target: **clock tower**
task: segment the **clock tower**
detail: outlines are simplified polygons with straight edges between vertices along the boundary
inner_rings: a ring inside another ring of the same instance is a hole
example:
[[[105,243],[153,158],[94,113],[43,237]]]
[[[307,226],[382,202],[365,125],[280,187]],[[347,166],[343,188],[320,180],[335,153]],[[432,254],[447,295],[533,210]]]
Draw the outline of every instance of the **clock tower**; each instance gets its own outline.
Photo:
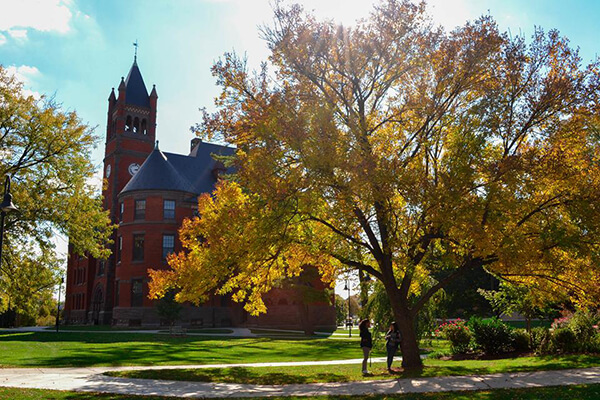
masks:
[[[157,94],[155,87],[148,93],[135,57],[126,79],[122,77],[118,89],[118,96],[113,88],[108,99],[108,111],[103,176],[106,181],[103,190],[103,207],[110,212],[111,221],[116,224],[120,223],[122,215],[122,205],[118,201],[118,194],[136,173],[154,148],[156,134]],[[91,268],[94,278],[90,280],[92,295],[89,300],[87,320],[93,323],[108,324],[112,322],[115,293],[115,275],[119,242],[117,229],[113,235],[112,254],[108,260],[88,260],[97,264],[95,268]]]
[[[110,210],[111,219],[115,223],[119,222],[120,210],[117,200],[117,196],[153,150],[155,141],[157,104],[157,93],[154,86],[149,95],[136,60],[134,62],[126,78],[121,78],[117,98],[113,87],[108,100],[108,107],[106,141],[104,163],[104,178],[108,182],[103,192],[105,210]]]

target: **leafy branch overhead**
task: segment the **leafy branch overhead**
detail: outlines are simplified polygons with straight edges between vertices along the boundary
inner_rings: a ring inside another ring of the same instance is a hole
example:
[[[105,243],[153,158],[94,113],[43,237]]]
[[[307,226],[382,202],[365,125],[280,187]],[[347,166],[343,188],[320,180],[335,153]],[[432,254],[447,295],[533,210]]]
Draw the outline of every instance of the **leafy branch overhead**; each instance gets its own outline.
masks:
[[[159,297],[164,286],[177,286],[182,300],[198,300],[212,289],[232,293],[252,312],[265,312],[260,296],[285,276],[296,274],[304,263],[318,266],[325,281],[332,282],[341,268],[361,269],[382,282],[402,333],[403,366],[421,366],[414,329],[416,317],[433,295],[458,277],[481,267],[505,280],[534,287],[538,294],[551,297],[566,294],[582,304],[600,298],[599,249],[600,152],[598,142],[600,78],[597,61],[585,67],[576,50],[558,32],[537,30],[530,40],[501,33],[492,17],[486,15],[449,33],[433,25],[424,12],[424,4],[389,0],[378,3],[369,18],[349,28],[317,19],[297,5],[288,7],[275,4],[273,25],[261,29],[271,51],[270,63],[253,75],[238,56],[230,52],[215,64],[212,71],[222,89],[215,114],[206,114],[197,129],[210,138],[217,136],[236,146],[236,181],[222,181],[211,196],[203,196],[198,204],[201,217],[187,222],[180,233],[187,251],[170,259],[173,272],[155,273],[151,291]]]

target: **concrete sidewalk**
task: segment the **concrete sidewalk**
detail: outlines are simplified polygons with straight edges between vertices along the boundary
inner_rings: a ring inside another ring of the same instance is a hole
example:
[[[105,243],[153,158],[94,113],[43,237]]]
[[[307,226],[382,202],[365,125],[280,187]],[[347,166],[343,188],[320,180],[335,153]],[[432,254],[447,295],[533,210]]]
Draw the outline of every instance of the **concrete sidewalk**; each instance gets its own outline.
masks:
[[[509,388],[531,388],[535,387],[600,383],[600,366],[596,368],[497,374],[484,375],[422,378],[335,383],[298,384],[277,386],[265,385],[210,383],[116,378],[105,376],[102,372],[126,369],[153,369],[168,368],[163,367],[35,368],[28,369],[18,368],[0,369],[0,386],[92,392],[100,392],[129,395],[150,395],[198,398],[289,396],[344,395],[416,393],[467,390],[479,390]],[[214,367],[216,365],[191,366],[171,366],[169,368]],[[244,365],[258,366],[255,364],[239,364]],[[292,363],[282,363],[288,366]]]

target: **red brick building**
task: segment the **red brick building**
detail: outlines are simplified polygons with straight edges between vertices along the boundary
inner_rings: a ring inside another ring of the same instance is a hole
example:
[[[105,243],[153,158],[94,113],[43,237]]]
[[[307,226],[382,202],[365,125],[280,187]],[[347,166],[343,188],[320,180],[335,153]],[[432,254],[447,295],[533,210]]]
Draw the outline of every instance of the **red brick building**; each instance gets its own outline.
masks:
[[[64,317],[67,324],[111,324],[125,326],[159,326],[162,322],[155,309],[155,301],[148,299],[148,268],[168,268],[165,258],[168,253],[181,250],[177,232],[183,220],[192,216],[196,210],[198,195],[212,191],[219,175],[224,169],[223,164],[215,160],[212,155],[232,155],[235,149],[192,139],[190,153],[186,155],[161,152],[156,139],[157,92],[155,87],[148,93],[135,60],[126,79],[122,78],[116,96],[113,88],[109,96],[104,165],[104,177],[108,183],[103,190],[104,206],[118,228],[113,235],[112,255],[106,260],[98,260],[69,253]],[[181,324],[193,326],[229,326],[252,325],[298,329],[308,317],[312,326],[335,327],[335,311],[333,305],[322,303],[303,306],[297,299],[296,292],[290,289],[274,289],[265,301],[268,307],[268,313],[259,317],[249,317],[241,305],[232,301],[229,297],[213,296],[207,303],[197,307],[186,305],[181,313]],[[312,284],[322,288],[322,283],[318,280]]]

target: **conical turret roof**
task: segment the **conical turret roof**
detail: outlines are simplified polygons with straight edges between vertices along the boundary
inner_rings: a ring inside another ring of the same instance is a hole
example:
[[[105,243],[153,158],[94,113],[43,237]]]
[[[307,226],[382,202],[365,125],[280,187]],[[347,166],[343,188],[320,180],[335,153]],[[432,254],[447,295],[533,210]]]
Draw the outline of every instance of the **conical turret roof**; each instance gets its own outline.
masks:
[[[200,143],[190,155],[184,155],[169,153],[164,153],[156,147],[139,169],[137,173],[133,176],[121,191],[121,195],[128,192],[144,190],[161,190],[185,192],[197,195],[212,191],[216,182],[215,169],[222,169],[222,163],[214,159],[211,155],[230,155],[234,154],[235,149],[210,143]]]
[[[135,60],[125,80],[126,90],[126,103],[128,104],[140,106],[145,107],[150,107],[149,96],[140,71],[136,61]]]

